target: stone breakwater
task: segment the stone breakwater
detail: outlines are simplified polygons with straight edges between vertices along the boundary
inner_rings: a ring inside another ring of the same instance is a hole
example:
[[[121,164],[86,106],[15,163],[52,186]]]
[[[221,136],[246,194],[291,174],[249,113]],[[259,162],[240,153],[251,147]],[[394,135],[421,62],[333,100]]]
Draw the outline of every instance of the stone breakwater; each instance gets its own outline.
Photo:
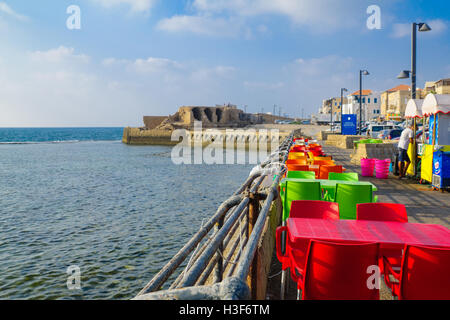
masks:
[[[266,143],[269,150],[274,146],[279,145],[291,132],[274,129],[257,129],[253,128],[241,129],[212,129],[197,131],[199,130],[180,130],[181,135],[174,131],[153,129],[137,128],[125,127],[123,135],[122,142],[129,145],[162,145],[173,146],[182,143],[201,144],[204,146],[214,143],[223,143],[224,146],[234,144],[235,148],[248,148],[255,145],[259,146]]]

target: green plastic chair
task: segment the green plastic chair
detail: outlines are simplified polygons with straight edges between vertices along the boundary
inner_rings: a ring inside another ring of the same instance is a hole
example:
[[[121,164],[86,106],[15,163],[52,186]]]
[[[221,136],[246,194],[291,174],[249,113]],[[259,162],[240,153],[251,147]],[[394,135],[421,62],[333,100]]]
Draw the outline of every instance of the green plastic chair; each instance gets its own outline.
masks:
[[[359,203],[370,203],[374,202],[373,191],[371,185],[342,184],[337,183],[335,193],[335,202],[339,203],[340,214],[340,218],[348,220],[356,220],[356,205]]]
[[[283,207],[283,222],[289,218],[289,214],[292,201],[299,200],[321,200],[321,191],[320,182],[313,182],[291,181],[285,181],[280,184],[280,196],[282,201]]]
[[[330,172],[329,175],[329,180],[351,181],[359,181],[359,178],[358,173],[352,172],[344,173],[340,173]]]
[[[358,173],[351,172],[347,173],[339,173],[331,172],[330,171],[328,180],[338,180],[343,181],[358,182],[359,178]],[[335,189],[331,189],[325,193],[324,198],[325,201],[334,201],[335,199]]]
[[[304,179],[315,179],[315,172],[313,171],[288,171],[287,178]]]

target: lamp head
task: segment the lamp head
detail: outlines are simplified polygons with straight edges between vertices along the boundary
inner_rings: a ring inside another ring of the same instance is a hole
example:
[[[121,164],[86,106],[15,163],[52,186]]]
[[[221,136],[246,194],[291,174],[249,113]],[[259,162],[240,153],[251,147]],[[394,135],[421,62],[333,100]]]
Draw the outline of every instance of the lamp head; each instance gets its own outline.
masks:
[[[425,32],[430,31],[432,30],[430,26],[428,24],[424,23],[420,23],[418,24],[419,28],[420,33],[421,32]]]
[[[410,71],[404,70],[396,77],[399,79],[408,79],[410,76]]]
[[[370,73],[366,70],[361,70],[361,74],[364,75],[369,75]]]

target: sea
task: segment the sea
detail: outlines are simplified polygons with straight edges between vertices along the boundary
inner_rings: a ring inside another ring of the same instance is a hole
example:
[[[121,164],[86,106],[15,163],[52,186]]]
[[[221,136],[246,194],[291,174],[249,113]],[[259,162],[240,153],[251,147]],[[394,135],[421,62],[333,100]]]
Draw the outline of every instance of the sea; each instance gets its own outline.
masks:
[[[123,128],[0,128],[0,299],[46,299],[53,300],[80,299],[131,299],[170,259],[217,209],[246,179],[254,165],[245,164],[225,165],[175,165],[171,159],[172,146],[129,146],[121,142]]]

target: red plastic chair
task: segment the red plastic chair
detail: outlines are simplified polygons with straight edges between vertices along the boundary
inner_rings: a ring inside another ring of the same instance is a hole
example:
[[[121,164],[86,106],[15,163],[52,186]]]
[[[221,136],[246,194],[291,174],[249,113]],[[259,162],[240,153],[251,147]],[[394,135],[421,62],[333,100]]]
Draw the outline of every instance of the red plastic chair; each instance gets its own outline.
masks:
[[[408,223],[408,218],[406,209],[403,204],[387,203],[364,203],[360,204],[357,204],[357,220],[387,221],[401,222]]]
[[[289,217],[292,218],[304,218],[327,219],[339,220],[339,205],[336,203],[322,201],[306,200],[297,200],[292,202]],[[292,246],[289,240],[289,235],[286,236],[286,253],[284,256],[281,252],[280,242],[281,240],[281,235],[283,231],[287,231],[287,227],[279,227],[276,232],[277,255],[278,259],[282,264],[282,269],[285,270],[291,266],[290,260],[290,256],[292,252]],[[305,239],[301,241],[297,240],[295,244],[295,247],[297,251],[296,257],[298,265],[304,266],[306,255],[310,241],[310,240]],[[292,278],[296,278],[291,274]]]
[[[401,204],[387,203],[363,203],[361,204],[357,204],[357,220],[387,221],[406,223],[408,222],[408,218],[407,213],[405,206]],[[401,266],[402,258],[403,253],[401,249],[397,249],[387,246],[389,245],[382,244],[380,249],[382,255],[386,257],[391,265],[398,270],[399,270]],[[384,268],[381,266],[382,272],[384,272]]]
[[[343,167],[340,165],[322,165],[320,166],[319,175],[319,179],[328,179],[329,177],[329,173],[332,172],[339,173],[343,173]]]
[[[300,275],[295,275],[298,289],[302,291],[302,300],[379,300],[379,289],[375,288],[369,288],[367,283],[370,276],[369,267],[379,265],[379,245],[376,243],[368,243],[348,244],[311,240],[304,269],[297,262],[297,258],[298,250],[294,249],[292,251],[291,268]]]
[[[413,246],[405,245],[404,254],[400,273],[396,273],[392,268],[387,259],[383,257],[384,269],[390,272],[385,272],[384,278],[387,286],[392,290],[392,294],[402,300],[450,300],[450,248],[444,248],[420,246]],[[395,283],[391,282],[389,278],[389,274],[393,275],[399,282]]]
[[[296,200],[292,201],[289,218],[309,218],[326,219],[330,219],[339,220],[339,207],[338,203],[328,202],[324,201],[304,200]]]

